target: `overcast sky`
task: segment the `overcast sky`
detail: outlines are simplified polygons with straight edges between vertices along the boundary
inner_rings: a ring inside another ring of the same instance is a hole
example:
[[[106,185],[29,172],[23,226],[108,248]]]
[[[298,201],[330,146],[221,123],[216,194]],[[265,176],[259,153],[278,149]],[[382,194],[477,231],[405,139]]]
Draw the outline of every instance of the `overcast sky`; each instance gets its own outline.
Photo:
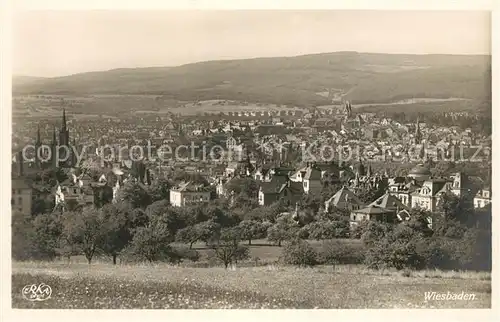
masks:
[[[442,11],[427,12],[409,11],[188,11],[77,11],[72,12],[50,11],[33,11],[15,14],[13,30],[13,71],[15,75],[44,76],[59,76],[83,72],[119,68],[179,65],[198,61],[276,56],[292,56],[312,53],[348,51],[390,53],[441,54],[490,54],[490,16],[488,12]]]

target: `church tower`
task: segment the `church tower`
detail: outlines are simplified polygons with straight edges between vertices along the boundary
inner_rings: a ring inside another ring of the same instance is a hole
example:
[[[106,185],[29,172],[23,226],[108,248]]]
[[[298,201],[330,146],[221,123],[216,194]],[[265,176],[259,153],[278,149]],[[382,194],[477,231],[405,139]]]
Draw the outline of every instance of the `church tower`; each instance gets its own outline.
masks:
[[[421,140],[420,124],[419,119],[418,117],[417,120],[415,134],[415,144],[420,144]]]
[[[62,124],[61,129],[59,135],[59,143],[61,146],[66,145],[66,146],[69,145],[70,141],[69,140],[69,131],[67,128],[66,118],[65,109],[63,109]]]
[[[57,168],[59,166],[58,161],[58,146],[56,134],[56,129],[54,126],[53,132],[53,136],[51,146],[51,164],[53,168]]]
[[[37,135],[35,143],[35,166],[37,169],[41,169],[41,161],[39,155],[40,152],[41,154],[41,150],[39,153],[39,151],[42,145],[40,133],[40,128],[38,125],[37,134]]]
[[[66,160],[64,161],[63,162],[64,166],[71,166],[72,160],[72,149],[70,144],[69,131],[67,127],[67,125],[65,109],[63,107],[62,125],[59,134],[59,146],[62,147],[66,147],[62,149],[60,149],[60,160]]]

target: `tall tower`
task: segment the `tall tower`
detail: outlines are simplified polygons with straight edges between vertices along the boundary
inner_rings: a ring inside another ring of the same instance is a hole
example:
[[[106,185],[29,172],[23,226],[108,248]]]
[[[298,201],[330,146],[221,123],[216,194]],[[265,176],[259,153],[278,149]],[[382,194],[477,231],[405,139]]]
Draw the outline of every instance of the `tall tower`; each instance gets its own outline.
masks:
[[[66,118],[65,109],[63,109],[62,124],[61,129],[59,135],[59,143],[61,146],[64,145],[69,145],[70,141],[69,140],[69,130],[67,129]]]
[[[62,125],[59,134],[59,146],[63,146],[67,148],[67,150],[63,148],[63,149],[60,150],[60,160],[66,160],[62,162],[66,166],[70,166],[72,161],[71,153],[72,151],[70,144],[69,131],[67,128],[65,109],[63,107]],[[66,153],[70,153],[67,156]]]
[[[37,135],[35,145],[35,167],[38,169],[42,168],[41,167],[41,161],[39,155],[39,151],[42,144],[41,139],[40,132],[40,128],[38,125],[37,131]]]
[[[417,120],[415,134],[415,144],[420,144],[421,138],[420,128],[419,117],[417,117]]]
[[[56,168],[59,166],[58,161],[58,146],[56,133],[56,129],[54,126],[53,132],[53,136],[51,146],[51,163],[52,167]]]

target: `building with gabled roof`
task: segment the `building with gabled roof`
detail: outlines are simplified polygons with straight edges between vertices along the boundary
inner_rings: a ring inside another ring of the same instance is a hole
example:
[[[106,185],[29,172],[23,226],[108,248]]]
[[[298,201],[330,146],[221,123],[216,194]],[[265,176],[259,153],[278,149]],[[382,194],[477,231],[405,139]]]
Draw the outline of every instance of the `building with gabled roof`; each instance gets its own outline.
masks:
[[[289,180],[288,176],[278,175],[272,177],[271,182],[262,182],[259,191],[259,195],[258,199],[259,205],[264,206],[270,205],[275,202],[280,200],[284,200],[289,202],[292,204],[296,203],[301,198],[304,193],[302,183]]]
[[[328,211],[332,207],[349,210],[357,210],[363,207],[363,202],[350,190],[345,186],[344,186],[325,202],[325,211]]]
[[[303,186],[303,189],[306,194],[313,193],[318,193],[321,191],[322,185],[321,181],[322,177],[322,171],[319,169],[308,164],[306,167],[302,168],[295,172],[289,177],[292,182],[301,182]]]
[[[395,212],[393,213],[399,212],[399,211],[404,209],[409,210],[410,208],[404,204],[401,200],[387,192],[385,194],[374,201],[367,206],[374,206],[381,207],[388,210]]]
[[[444,178],[436,178],[432,179],[428,179],[423,182],[421,187],[411,194],[411,208],[421,208],[433,212],[437,210],[439,202],[441,198],[444,194],[448,192],[452,192],[452,181],[448,179]]]

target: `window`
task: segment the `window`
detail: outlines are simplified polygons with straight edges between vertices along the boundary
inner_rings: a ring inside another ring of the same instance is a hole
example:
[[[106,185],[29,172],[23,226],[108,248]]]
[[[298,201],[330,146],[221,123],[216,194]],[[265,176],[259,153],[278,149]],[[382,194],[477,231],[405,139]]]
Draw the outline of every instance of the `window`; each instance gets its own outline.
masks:
[[[18,203],[21,204],[22,204],[22,200],[23,202],[22,197],[19,197],[18,199]]]
[[[15,195],[16,194],[16,190],[14,189],[12,189],[12,195]]]

